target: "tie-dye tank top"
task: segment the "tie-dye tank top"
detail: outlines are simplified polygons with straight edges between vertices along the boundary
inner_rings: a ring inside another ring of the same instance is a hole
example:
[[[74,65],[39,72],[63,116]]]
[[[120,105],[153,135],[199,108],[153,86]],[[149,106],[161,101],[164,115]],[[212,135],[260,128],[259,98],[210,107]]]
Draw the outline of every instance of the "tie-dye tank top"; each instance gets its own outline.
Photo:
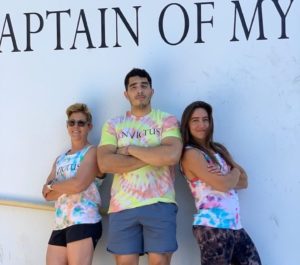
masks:
[[[114,174],[113,182],[111,190],[111,199],[109,209],[109,213],[118,212],[127,209],[134,208],[159,202],[175,203],[174,178],[174,167],[164,166],[159,167],[148,165],[139,169],[121,174]],[[180,134],[178,124],[176,117],[158,110],[152,110],[150,113],[142,117],[137,117],[128,112],[124,116],[120,116],[109,120],[103,125],[100,146],[107,145],[112,145],[122,147],[132,145],[148,147],[160,145],[163,138],[170,137],[175,137],[180,138]]]
[[[101,202],[100,195],[95,181],[91,183],[87,189],[79,193],[73,194],[64,194],[60,196],[57,200],[55,204],[55,221],[54,230],[60,230],[75,224],[96,223],[100,221],[101,219],[100,211],[99,210]],[[56,181],[62,181],[74,177],[84,157],[87,152],[92,146],[90,145],[77,152],[73,154],[69,154],[65,153],[59,156],[56,162]]]
[[[215,190],[204,182],[197,178],[190,180],[186,178],[195,201],[197,212],[194,217],[193,225],[200,225],[212,227],[217,228],[230,229],[237,230],[242,228],[240,219],[239,202],[238,195],[236,190],[232,189],[227,192],[223,192]],[[230,166],[226,162],[221,156],[220,154],[216,153],[215,157],[221,167],[221,172],[226,175],[230,170]],[[205,158],[208,163],[213,163],[207,154],[197,149],[197,150],[203,154]],[[189,146],[185,149],[194,148]]]

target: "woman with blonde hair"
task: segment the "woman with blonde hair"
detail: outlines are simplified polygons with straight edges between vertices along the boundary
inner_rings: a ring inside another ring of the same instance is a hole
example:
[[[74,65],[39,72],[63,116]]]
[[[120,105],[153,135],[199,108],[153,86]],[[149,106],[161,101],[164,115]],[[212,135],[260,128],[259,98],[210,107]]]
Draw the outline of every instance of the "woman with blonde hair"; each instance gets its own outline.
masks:
[[[99,173],[96,156],[96,148],[88,142],[88,135],[92,128],[92,116],[88,108],[85,104],[77,103],[67,107],[66,113],[68,118],[67,123],[67,129],[71,142],[71,148],[66,152],[57,157],[45,184],[42,192],[44,197],[47,201],[51,201],[55,200],[55,222],[54,229],[49,239],[46,257],[46,261],[47,265],[63,265],[72,264],[91,265],[95,246],[100,238],[102,233],[101,215],[99,210],[101,202],[100,195],[95,180]]]

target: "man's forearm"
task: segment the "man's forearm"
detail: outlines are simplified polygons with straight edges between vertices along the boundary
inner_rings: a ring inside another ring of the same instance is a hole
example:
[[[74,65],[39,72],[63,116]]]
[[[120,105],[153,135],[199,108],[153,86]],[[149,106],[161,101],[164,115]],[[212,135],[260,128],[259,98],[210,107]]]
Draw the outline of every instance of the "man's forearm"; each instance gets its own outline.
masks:
[[[142,160],[144,163],[155,166],[168,166],[176,164],[179,161],[181,152],[181,145],[176,146],[160,145],[161,146],[151,147],[129,146],[128,149],[128,153],[138,159]]]
[[[112,154],[106,154],[104,158],[100,159],[99,165],[101,172],[108,173],[119,173],[119,174],[128,172],[133,171],[147,165],[146,163],[139,159],[130,155]]]

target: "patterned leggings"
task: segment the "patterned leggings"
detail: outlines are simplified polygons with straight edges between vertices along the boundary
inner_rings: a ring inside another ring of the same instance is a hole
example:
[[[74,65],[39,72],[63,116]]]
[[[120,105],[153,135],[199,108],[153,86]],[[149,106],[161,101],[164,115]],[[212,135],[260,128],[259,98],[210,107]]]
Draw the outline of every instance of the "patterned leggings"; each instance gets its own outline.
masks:
[[[244,229],[236,230],[215,228],[203,226],[193,226],[193,232],[199,245],[201,253],[201,265],[261,265],[260,257],[254,244],[250,237]]]

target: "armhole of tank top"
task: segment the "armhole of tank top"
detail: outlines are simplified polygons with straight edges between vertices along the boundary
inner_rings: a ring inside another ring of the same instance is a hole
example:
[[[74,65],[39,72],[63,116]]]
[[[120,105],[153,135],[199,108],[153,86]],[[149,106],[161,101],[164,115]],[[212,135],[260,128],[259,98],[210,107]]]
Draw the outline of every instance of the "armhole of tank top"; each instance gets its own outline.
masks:
[[[204,157],[207,162],[207,163],[211,163],[211,160],[207,154],[203,151],[198,148],[191,146],[186,146],[185,149],[194,149],[201,153]]]
[[[80,155],[80,161],[82,161],[85,156],[90,149],[91,147],[92,149],[93,145],[89,145],[85,147],[85,148],[81,150]]]
[[[197,177],[195,177],[192,179],[188,179],[185,175],[182,169],[181,162],[180,163],[180,170],[182,173],[182,174],[188,183],[193,183],[199,180]],[[207,160],[205,156],[205,153],[199,149],[192,146],[189,146],[189,145],[184,148],[186,149],[194,149],[200,152],[205,158]]]

